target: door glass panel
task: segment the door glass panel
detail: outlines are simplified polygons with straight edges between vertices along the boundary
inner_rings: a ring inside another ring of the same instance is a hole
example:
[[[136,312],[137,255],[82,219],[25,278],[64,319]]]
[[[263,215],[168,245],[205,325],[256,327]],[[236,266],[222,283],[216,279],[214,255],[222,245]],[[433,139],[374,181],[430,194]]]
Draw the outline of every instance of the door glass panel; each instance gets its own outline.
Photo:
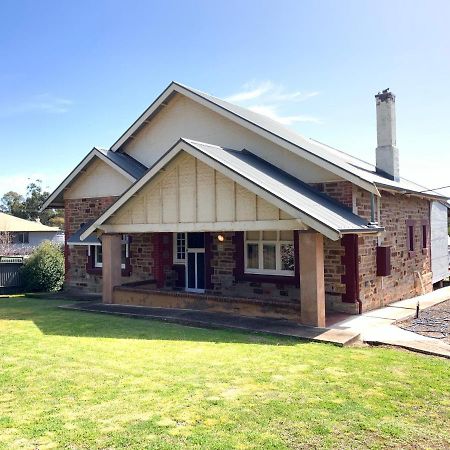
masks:
[[[283,244],[280,246],[281,258],[281,270],[286,270],[293,271],[294,269],[294,245],[292,244]]]
[[[258,244],[247,244],[247,268],[252,269],[258,269],[259,267],[258,248]]]
[[[263,268],[266,269],[272,270],[276,270],[276,246],[271,244],[264,244],[263,247]]]
[[[204,253],[197,253],[197,289],[204,289],[205,287],[205,257]]]
[[[187,287],[193,289],[195,288],[195,260],[196,254],[194,253],[189,253],[187,254],[188,258],[187,270],[188,274],[187,281],[188,282]]]
[[[187,237],[188,243],[188,248],[204,248],[204,233],[200,232],[196,233],[188,233],[188,239]]]

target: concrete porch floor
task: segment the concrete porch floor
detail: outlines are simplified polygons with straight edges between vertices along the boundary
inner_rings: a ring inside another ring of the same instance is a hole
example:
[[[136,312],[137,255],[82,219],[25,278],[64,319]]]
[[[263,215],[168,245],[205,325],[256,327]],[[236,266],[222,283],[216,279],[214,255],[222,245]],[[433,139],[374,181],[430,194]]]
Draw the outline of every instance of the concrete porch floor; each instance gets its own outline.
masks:
[[[259,318],[239,316],[216,312],[187,309],[164,308],[81,302],[74,304],[60,306],[60,308],[80,311],[118,315],[136,318],[158,320],[190,326],[217,329],[231,329],[256,333],[263,333],[278,336],[290,337],[304,340],[329,343],[340,346],[349,345],[359,340],[360,333],[354,330],[344,329],[319,328],[300,325],[292,321],[281,319]],[[342,318],[342,314],[334,318]]]

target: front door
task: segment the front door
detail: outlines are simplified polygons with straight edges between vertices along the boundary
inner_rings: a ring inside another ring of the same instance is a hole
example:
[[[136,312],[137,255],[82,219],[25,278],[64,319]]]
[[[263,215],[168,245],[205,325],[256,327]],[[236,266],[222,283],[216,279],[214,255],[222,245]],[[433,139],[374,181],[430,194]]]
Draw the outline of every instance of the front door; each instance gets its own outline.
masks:
[[[205,288],[205,252],[204,233],[187,233],[187,246],[186,250],[187,254],[186,275],[186,290],[193,292],[204,292]]]

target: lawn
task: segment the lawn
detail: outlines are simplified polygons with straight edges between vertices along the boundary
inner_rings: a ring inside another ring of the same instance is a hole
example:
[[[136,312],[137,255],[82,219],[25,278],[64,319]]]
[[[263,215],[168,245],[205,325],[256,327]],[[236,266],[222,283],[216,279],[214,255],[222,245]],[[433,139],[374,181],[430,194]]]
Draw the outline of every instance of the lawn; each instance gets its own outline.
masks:
[[[386,348],[346,348],[226,331],[203,330],[164,323],[57,309],[62,301],[15,298],[0,300],[0,448],[44,449],[49,448],[88,449],[259,448],[346,448],[450,448],[450,362],[446,360]]]

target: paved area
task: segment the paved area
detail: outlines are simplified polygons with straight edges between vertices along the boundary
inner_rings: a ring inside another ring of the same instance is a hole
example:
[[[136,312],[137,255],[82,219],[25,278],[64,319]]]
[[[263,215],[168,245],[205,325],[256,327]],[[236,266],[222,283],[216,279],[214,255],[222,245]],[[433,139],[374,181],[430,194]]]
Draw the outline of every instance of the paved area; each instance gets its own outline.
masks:
[[[60,306],[59,308],[83,311],[119,315],[138,318],[159,320],[191,326],[206,328],[229,329],[288,337],[311,341],[330,343],[340,346],[345,346],[359,340],[359,332],[351,329],[341,329],[319,328],[303,326],[287,320],[245,317],[206,311],[179,309],[156,308],[135,306],[116,305],[86,302],[79,302],[71,305]]]
[[[342,330],[352,330],[355,332],[360,333],[362,341],[372,344],[382,344],[396,346],[408,349],[414,351],[447,358],[450,358],[450,346],[438,339],[427,337],[402,329],[395,325],[396,322],[407,319],[415,314],[417,302],[419,302],[420,309],[424,309],[435,305],[450,299],[450,287],[446,287],[425,295],[414,298],[393,303],[386,307],[357,316],[352,316],[344,320],[331,325],[331,329]]]

